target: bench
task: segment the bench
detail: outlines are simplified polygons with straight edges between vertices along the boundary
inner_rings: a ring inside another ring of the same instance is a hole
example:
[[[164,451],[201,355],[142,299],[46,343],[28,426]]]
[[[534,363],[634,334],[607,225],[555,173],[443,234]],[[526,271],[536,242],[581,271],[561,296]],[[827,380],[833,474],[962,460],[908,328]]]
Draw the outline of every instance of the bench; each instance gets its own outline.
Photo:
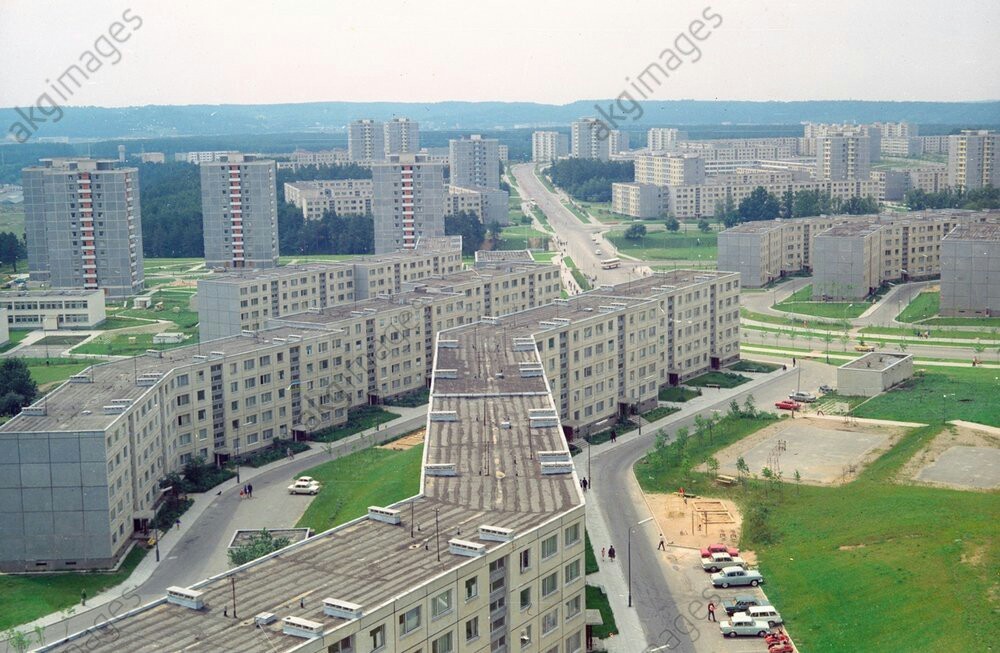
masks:
[[[728,475],[718,475],[716,478],[716,483],[723,485],[733,485],[738,481],[735,477]]]
[[[719,384],[706,384],[705,386],[706,388],[719,389],[721,388]]]

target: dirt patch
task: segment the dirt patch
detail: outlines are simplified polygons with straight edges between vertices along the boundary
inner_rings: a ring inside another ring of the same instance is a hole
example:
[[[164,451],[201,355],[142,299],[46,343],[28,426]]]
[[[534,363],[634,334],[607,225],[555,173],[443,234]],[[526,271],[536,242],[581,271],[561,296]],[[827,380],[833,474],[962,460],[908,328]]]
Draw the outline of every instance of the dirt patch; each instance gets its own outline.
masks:
[[[968,423],[956,424],[951,424],[936,436],[923,448],[914,455],[900,470],[896,478],[898,482],[964,490],[974,490],[983,488],[975,488],[959,483],[951,483],[940,480],[930,480],[918,478],[922,471],[934,465],[945,452],[955,447],[980,447],[1000,450],[1000,436],[995,428],[987,427],[978,428]]]
[[[644,497],[667,544],[696,548],[700,548],[716,542],[738,547],[742,524],[742,517],[735,503],[731,500],[702,497],[685,499],[676,493],[670,494],[646,493]],[[751,551],[741,551],[741,556],[750,564],[756,564],[755,554]]]
[[[862,544],[850,545],[843,545],[839,547],[838,546],[838,550],[845,551],[853,550],[867,547],[866,544]]]
[[[986,546],[978,546],[968,553],[963,553],[960,557],[960,562],[964,564],[975,565],[981,564],[986,550]]]
[[[399,451],[407,450],[419,445],[423,444],[425,435],[425,429],[421,429],[417,431],[401,438],[379,446],[378,448]]]

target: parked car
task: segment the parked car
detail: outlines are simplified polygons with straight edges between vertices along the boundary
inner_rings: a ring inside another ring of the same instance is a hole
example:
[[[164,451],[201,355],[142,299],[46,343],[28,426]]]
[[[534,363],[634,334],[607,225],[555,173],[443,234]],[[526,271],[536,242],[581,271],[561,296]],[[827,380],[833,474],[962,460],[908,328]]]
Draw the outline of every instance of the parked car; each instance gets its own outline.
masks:
[[[835,392],[835,388],[832,387],[824,384],[819,387],[819,391],[822,393],[828,393]]]
[[[287,488],[290,494],[300,494],[317,495],[321,487],[320,483],[311,477],[303,476],[295,480],[294,483]]]
[[[595,250],[595,254],[599,256],[604,254],[600,248],[596,248]]]
[[[750,636],[765,637],[769,631],[769,625],[764,621],[758,621],[742,613],[738,613],[729,620],[720,622],[719,625],[722,635],[729,637],[744,636]]]
[[[782,400],[775,403],[775,407],[779,409],[793,411],[798,410],[802,407],[798,402],[788,399],[786,400]]]
[[[867,344],[862,341],[854,347],[855,351],[862,352],[874,352],[876,349],[875,345]]]
[[[731,556],[738,556],[740,552],[739,548],[731,547],[720,543],[716,543],[700,549],[700,554],[702,558],[707,558],[713,553],[720,552],[727,553]]]
[[[817,397],[813,394],[808,392],[802,391],[797,391],[789,394],[789,399],[793,400],[793,401],[809,403],[817,401]]]
[[[745,561],[741,557],[731,555],[727,552],[714,552],[710,556],[702,558],[702,567],[707,571],[716,572],[726,567],[735,566],[746,567]]]
[[[738,595],[731,599],[724,599],[721,603],[729,617],[738,612],[745,612],[750,607],[762,605],[768,605],[767,600],[753,595]]]
[[[760,605],[748,607],[745,614],[754,619],[767,622],[770,628],[783,623],[783,619],[776,609],[770,605]]]
[[[756,570],[749,570],[742,567],[734,566],[724,568],[719,572],[712,574],[711,578],[713,586],[717,587],[726,588],[733,586],[756,586],[763,582],[763,576]]]

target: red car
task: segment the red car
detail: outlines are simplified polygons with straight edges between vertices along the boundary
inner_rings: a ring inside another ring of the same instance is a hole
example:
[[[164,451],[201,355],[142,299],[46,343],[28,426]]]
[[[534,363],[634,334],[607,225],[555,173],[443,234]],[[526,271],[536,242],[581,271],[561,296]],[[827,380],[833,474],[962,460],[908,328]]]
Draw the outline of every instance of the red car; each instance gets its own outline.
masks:
[[[729,547],[725,544],[717,543],[701,549],[701,557],[706,558],[710,556],[714,553],[727,553],[733,557],[739,556],[740,550],[734,547]]]
[[[775,407],[779,409],[794,411],[801,409],[801,404],[795,401],[788,399],[782,400],[775,403]]]

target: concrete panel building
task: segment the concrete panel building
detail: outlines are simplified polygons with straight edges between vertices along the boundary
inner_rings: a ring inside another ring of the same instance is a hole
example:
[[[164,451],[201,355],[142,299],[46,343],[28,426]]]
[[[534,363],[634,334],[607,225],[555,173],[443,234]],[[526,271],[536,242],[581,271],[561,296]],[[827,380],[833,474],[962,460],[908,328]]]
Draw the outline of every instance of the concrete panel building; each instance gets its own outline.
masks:
[[[612,186],[612,199],[611,208],[612,212],[642,219],[661,217],[664,213],[664,190],[662,186],[652,184],[633,182],[614,182]]]
[[[0,291],[0,309],[5,311],[5,322],[10,328],[21,329],[89,329],[100,325],[106,318],[104,293],[99,290],[54,290]]]
[[[1000,187],[1000,132],[985,130],[963,130],[961,134],[949,136],[948,157],[948,165],[949,185],[954,188],[960,188],[968,190],[978,189],[987,186]]]
[[[714,216],[716,207],[730,201],[735,205],[748,196],[758,187],[764,187],[768,192],[780,197],[787,191],[796,192],[806,190],[819,191],[844,200],[854,197],[877,197],[881,189],[878,182],[870,179],[862,180],[830,181],[815,180],[807,181],[796,180],[796,173],[784,171],[771,171],[773,182],[758,174],[748,176],[733,174],[707,178],[704,184],[673,186],[667,186],[667,210],[678,219],[688,219]]]
[[[109,298],[122,298],[139,293],[144,289],[141,213],[138,173],[136,168],[116,168],[116,161],[57,158],[41,160],[40,165],[27,167],[22,171],[28,263],[31,283],[47,287],[89,290],[100,289]]]
[[[498,140],[477,135],[449,140],[450,184],[466,188],[476,188],[499,189],[499,161]]]
[[[444,236],[445,192],[443,164],[430,162],[425,154],[401,154],[389,156],[387,161],[372,165],[373,177],[373,211],[376,254],[390,253],[400,249],[414,249],[419,238],[438,238]]]
[[[297,169],[304,167],[314,167],[323,166],[344,165],[350,163],[348,151],[343,149],[338,149],[314,151],[298,149],[291,154],[288,168]],[[281,168],[284,162],[280,162],[277,167]]]
[[[354,120],[348,126],[348,155],[351,162],[362,163],[370,163],[385,160],[385,133],[383,123],[370,119]]]
[[[690,141],[678,141],[674,149],[680,153],[694,154],[703,159],[705,174],[711,176],[733,174],[737,169],[756,166],[760,160],[789,159],[797,155],[797,146],[780,139],[729,139],[724,140]]]
[[[660,152],[673,150],[678,142],[687,139],[687,133],[674,128],[650,128],[647,132],[647,149],[651,152]]]
[[[371,214],[373,193],[373,185],[371,179],[342,179],[338,180],[326,180],[286,182],[284,186],[285,201],[294,205],[302,210],[304,218],[308,220],[321,219],[324,213],[332,211],[337,215],[364,215]]]
[[[570,156],[575,158],[590,159],[609,161],[610,152],[609,129],[603,121],[595,118],[582,118],[571,123],[571,135]]]
[[[483,224],[487,225],[496,222],[503,226],[509,224],[509,194],[506,190],[483,188],[465,188],[449,184],[446,213],[451,216],[461,212],[467,212],[475,214]]]
[[[818,235],[815,240],[814,265],[813,298],[846,299],[863,299],[881,285],[881,225],[871,222],[851,222],[838,225]]]
[[[847,396],[861,396],[872,397],[886,391],[913,376],[913,355],[883,352],[871,352],[839,367],[837,371],[837,381],[838,393]]]
[[[958,225],[942,238],[940,247],[941,273],[940,314],[946,316],[977,317],[991,317],[1000,315],[1000,220],[993,222],[980,222]]]
[[[538,163],[547,163],[569,155],[569,136],[555,131],[535,131],[532,135],[532,161]]]
[[[200,164],[204,243],[206,266],[211,269],[274,268],[279,258],[275,161],[250,154],[230,153],[218,160]]]
[[[630,149],[630,140],[628,132],[616,129],[609,131],[609,154],[618,154],[626,152]]]
[[[816,158],[816,178],[822,180],[843,181],[869,178],[871,170],[871,137],[856,130],[844,130],[838,133],[829,133],[815,138]]]
[[[635,182],[642,184],[650,184],[660,186],[675,186],[696,185],[704,183],[706,179],[705,162],[703,158],[696,154],[662,153],[648,154],[642,153],[635,156]]]
[[[498,144],[498,154],[501,162],[507,162],[509,159],[509,146],[504,144]]]
[[[384,139],[385,155],[409,153],[418,153],[420,148],[419,123],[405,117],[398,117],[384,123]]]

